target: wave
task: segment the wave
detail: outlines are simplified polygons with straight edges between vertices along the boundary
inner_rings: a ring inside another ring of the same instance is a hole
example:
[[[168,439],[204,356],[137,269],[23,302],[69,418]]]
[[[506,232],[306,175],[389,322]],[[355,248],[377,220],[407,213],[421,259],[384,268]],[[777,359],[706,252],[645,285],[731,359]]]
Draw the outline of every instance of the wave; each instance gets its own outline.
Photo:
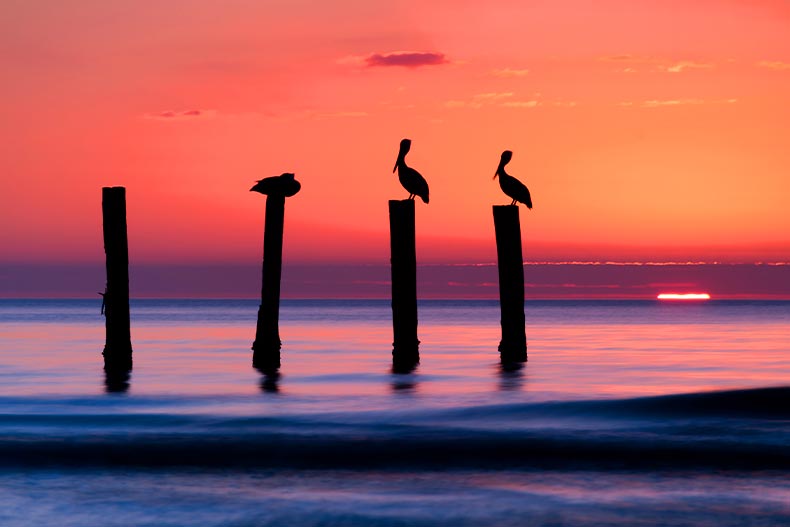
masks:
[[[7,413],[0,416],[0,466],[148,466],[331,468],[378,469],[528,468],[693,469],[790,469],[790,387],[771,388],[609,400],[536,403],[393,412],[356,412],[329,414],[231,417],[218,415],[130,414],[27,414]]]

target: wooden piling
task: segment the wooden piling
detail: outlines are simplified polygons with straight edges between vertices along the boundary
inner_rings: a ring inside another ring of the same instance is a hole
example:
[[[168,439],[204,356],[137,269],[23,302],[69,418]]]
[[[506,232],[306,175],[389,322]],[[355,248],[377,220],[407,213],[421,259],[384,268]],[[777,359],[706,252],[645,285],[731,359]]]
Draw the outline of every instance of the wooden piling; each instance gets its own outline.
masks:
[[[417,330],[418,322],[416,284],[415,214],[415,200],[389,200],[389,210],[391,245],[391,270],[393,329],[394,336],[393,349],[393,363],[396,371],[407,370],[419,361]]]
[[[499,347],[500,354],[503,362],[522,362],[527,360],[527,345],[525,329],[523,261],[519,212],[517,205],[493,206],[498,263],[502,337]]]
[[[264,252],[262,268],[262,278],[261,301],[257,319],[256,336],[252,346],[253,352],[253,365],[257,368],[264,371],[275,370],[280,367],[280,356],[281,342],[279,332],[279,313],[282,259],[285,196],[281,194],[269,194],[266,199],[264,242]]]
[[[126,214],[126,195],[124,187],[103,187],[102,192],[102,204],[104,247],[106,256],[106,289],[104,295],[104,310],[106,325],[106,341],[103,353],[105,364],[105,369],[117,371],[130,370],[132,366],[132,350],[130,332],[128,249]]]

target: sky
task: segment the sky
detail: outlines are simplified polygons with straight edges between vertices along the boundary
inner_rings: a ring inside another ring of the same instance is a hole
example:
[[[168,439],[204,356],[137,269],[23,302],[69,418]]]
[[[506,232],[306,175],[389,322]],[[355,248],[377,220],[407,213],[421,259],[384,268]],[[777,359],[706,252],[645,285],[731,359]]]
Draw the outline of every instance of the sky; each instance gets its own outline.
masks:
[[[495,261],[491,205],[509,202],[492,178],[503,149],[515,152],[508,169],[531,189],[535,208],[521,211],[524,257],[529,262],[621,262],[786,263],[790,260],[790,37],[790,3],[783,0],[572,0],[408,1],[114,0],[5,0],[0,7],[0,62],[5,76],[0,86],[0,278],[13,285],[33,279],[18,266],[89,266],[102,263],[101,186],[127,186],[130,259],[138,266],[255,266],[261,258],[264,197],[247,191],[257,179],[294,171],[303,191],[286,202],[285,266],[386,265],[389,259],[387,200],[408,197],[392,171],[401,138],[413,140],[407,163],[424,174],[431,188],[431,204],[417,203],[417,252],[422,265],[487,264]]]

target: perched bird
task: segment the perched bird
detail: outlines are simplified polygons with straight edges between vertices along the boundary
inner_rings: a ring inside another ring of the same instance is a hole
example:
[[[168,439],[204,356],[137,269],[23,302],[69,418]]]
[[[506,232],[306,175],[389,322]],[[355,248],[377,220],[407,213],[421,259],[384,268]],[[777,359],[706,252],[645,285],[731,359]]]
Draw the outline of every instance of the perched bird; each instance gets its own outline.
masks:
[[[259,180],[250,190],[266,195],[282,195],[285,197],[290,197],[296,194],[301,188],[301,184],[296,180],[294,173],[284,173],[279,176],[270,177]]]
[[[427,183],[423,176],[416,170],[406,165],[405,158],[410,149],[411,143],[411,139],[403,139],[400,143],[400,147],[398,157],[395,165],[393,169],[393,173],[398,169],[398,177],[401,184],[410,194],[408,198],[413,200],[415,195],[420,197],[424,203],[429,204],[429,188]]]
[[[530,209],[532,209],[532,201],[528,188],[516,178],[506,173],[505,167],[510,161],[512,157],[512,151],[506,150],[501,155],[501,160],[494,176],[494,180],[498,175],[500,178],[499,183],[502,191],[513,200],[511,205],[516,205],[517,201],[523,203]]]

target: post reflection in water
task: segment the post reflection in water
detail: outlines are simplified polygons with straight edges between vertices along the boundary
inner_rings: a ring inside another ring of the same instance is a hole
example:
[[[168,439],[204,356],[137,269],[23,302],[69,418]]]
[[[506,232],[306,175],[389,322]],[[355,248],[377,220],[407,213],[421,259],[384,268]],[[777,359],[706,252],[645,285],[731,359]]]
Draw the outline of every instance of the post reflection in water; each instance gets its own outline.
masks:
[[[394,360],[391,371],[392,378],[391,387],[393,393],[402,393],[409,394],[414,393],[417,387],[417,381],[416,370],[419,364],[419,361],[398,361]]]
[[[523,388],[525,368],[525,363],[519,362],[503,361],[498,364],[499,376],[499,391],[519,391]]]
[[[117,369],[104,367],[105,377],[104,381],[106,393],[126,393],[130,387],[130,382],[131,370],[124,368]]]
[[[278,370],[268,370],[266,371],[262,371],[262,376],[260,382],[260,386],[261,392],[266,393],[273,393],[278,394],[280,391],[279,383],[281,376]]]
[[[394,374],[391,385],[392,391],[395,394],[413,394],[416,392],[418,384],[416,375],[412,374],[408,375],[402,374]]]

